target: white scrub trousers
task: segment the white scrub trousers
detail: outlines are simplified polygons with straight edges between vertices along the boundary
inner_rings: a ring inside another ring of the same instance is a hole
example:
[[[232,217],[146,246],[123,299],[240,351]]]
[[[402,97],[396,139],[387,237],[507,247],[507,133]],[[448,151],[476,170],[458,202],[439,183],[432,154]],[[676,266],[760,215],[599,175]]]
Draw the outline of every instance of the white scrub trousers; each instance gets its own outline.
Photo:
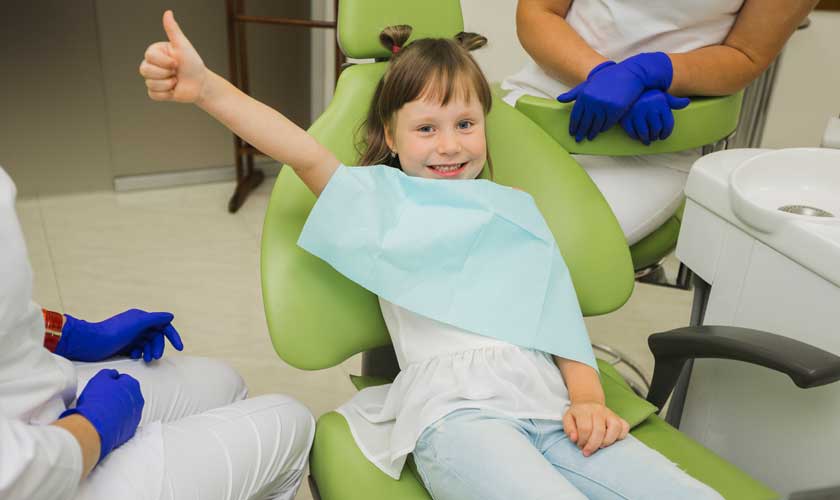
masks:
[[[673,216],[684,198],[684,189],[690,167],[700,156],[698,149],[683,152],[642,156],[624,156],[620,157],[572,155],[588,174],[605,198],[616,217],[629,245],[633,245],[657,229]]]
[[[174,500],[271,499],[292,500],[300,485],[314,434],[314,418],[305,407],[290,397],[279,395],[266,395],[244,400],[247,390],[240,376],[226,364],[212,359],[176,355],[166,356],[150,365],[124,358],[95,363],[74,363],[78,376],[79,393],[90,378],[103,368],[114,368],[139,380],[145,401],[141,423],[136,435],[122,446],[111,452],[81,484],[76,498],[87,500],[124,499]]]

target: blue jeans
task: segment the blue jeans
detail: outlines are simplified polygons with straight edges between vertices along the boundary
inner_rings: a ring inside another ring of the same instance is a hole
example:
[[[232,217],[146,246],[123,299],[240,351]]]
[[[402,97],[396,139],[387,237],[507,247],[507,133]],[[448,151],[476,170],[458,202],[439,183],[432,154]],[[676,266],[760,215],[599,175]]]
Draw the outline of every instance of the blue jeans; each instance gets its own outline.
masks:
[[[480,500],[615,499],[723,499],[718,493],[688,475],[667,459],[630,435],[625,439],[598,451],[588,458],[564,435],[561,421],[517,419],[486,410],[465,409],[453,412],[427,428],[419,438],[414,451],[414,459],[421,478],[434,500]]]

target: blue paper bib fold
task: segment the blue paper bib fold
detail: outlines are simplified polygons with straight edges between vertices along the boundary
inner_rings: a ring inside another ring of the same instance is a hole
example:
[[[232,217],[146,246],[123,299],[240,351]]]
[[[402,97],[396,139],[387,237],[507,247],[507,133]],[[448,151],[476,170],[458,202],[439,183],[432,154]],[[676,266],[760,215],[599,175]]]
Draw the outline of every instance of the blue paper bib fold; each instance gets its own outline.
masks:
[[[531,195],[485,180],[434,180],[407,176],[400,170],[387,166],[347,167],[342,165],[336,170],[311,211],[297,245],[325,261],[354,282],[385,299],[418,314],[479,334],[549,353],[597,367],[571,278],[552,234]]]

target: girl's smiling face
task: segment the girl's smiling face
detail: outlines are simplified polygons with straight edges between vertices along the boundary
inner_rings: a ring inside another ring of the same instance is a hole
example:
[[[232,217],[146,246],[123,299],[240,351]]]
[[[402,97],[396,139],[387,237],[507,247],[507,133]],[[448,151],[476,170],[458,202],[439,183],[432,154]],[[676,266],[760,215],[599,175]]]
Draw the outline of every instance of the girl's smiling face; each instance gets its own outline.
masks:
[[[487,159],[484,110],[480,102],[473,95],[466,99],[454,96],[444,105],[432,96],[421,96],[421,98],[408,102],[396,112],[392,123],[385,126],[385,138],[389,148],[398,155],[402,169],[407,175],[435,179],[475,179],[481,172]]]

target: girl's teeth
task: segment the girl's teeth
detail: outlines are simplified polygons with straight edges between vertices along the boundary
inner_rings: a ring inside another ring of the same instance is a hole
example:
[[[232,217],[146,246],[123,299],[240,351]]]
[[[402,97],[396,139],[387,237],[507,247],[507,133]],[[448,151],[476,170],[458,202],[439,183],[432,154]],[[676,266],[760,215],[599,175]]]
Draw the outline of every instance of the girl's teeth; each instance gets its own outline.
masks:
[[[456,164],[454,165],[438,165],[431,167],[437,170],[444,172],[447,172],[455,170],[459,168],[460,168],[461,164]]]

